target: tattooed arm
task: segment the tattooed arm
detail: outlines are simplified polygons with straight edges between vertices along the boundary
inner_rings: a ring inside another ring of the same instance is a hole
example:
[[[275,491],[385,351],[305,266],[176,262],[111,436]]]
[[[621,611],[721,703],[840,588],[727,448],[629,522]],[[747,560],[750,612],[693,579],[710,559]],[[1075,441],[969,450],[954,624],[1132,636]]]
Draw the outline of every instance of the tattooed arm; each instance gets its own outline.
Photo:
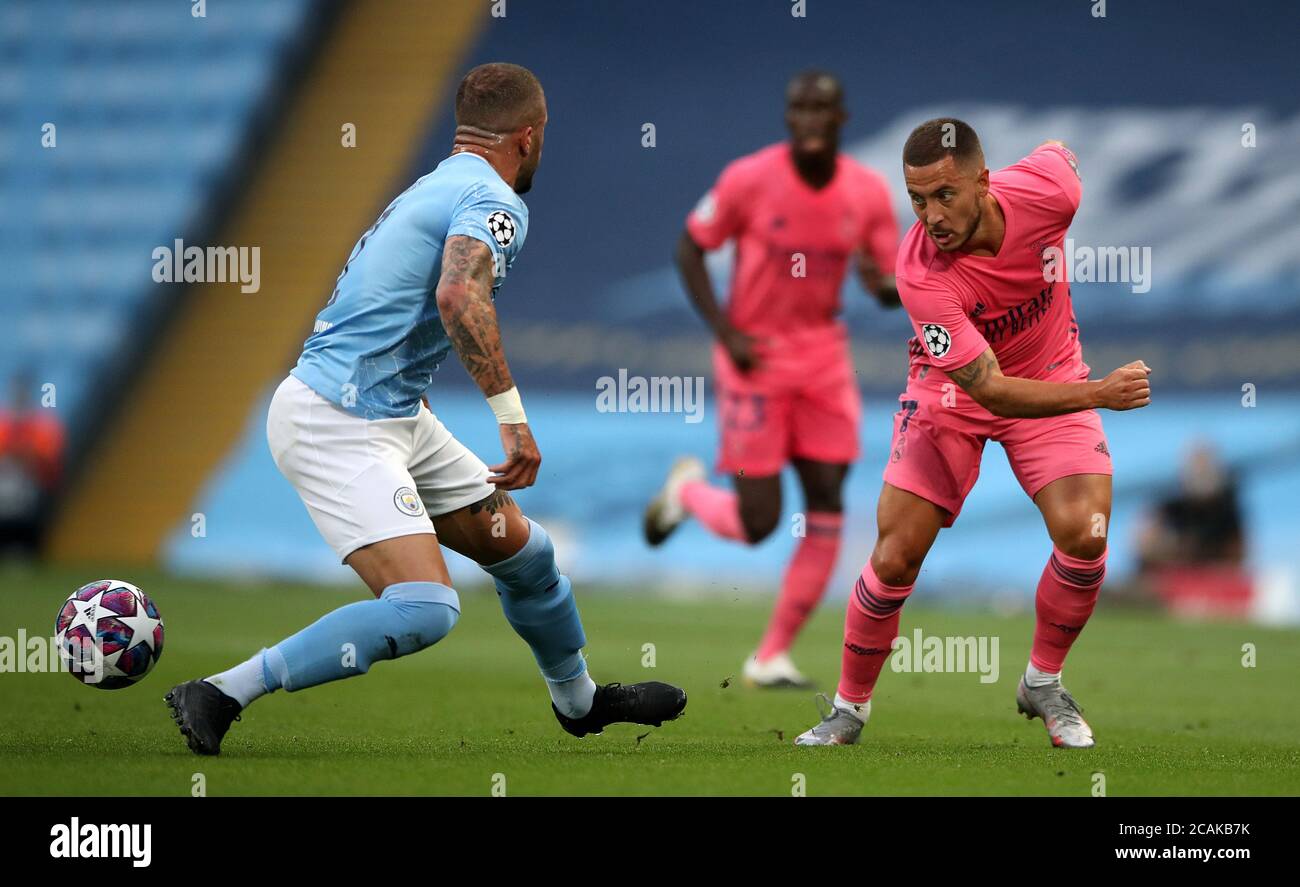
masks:
[[[491,295],[494,277],[492,253],[484,242],[472,237],[456,234],[446,240],[443,256],[441,274],[435,296],[444,328],[467,371],[487,397],[508,391],[514,384],[503,352],[496,314]]]
[[[445,243],[440,280],[434,293],[444,328],[463,365],[487,398],[510,391],[515,386],[504,354],[497,317],[491,296],[494,277],[492,253],[486,244],[474,237],[453,234]],[[494,474],[488,480],[506,490],[527,487],[535,481],[541,458],[527,423],[499,425],[506,461],[489,468]]]
[[[1039,418],[1098,408],[1125,410],[1142,407],[1150,403],[1149,368],[1140,360],[1115,370],[1103,380],[1077,383],[1059,383],[1013,377],[1003,375],[991,347],[970,363],[960,368],[947,371],[947,375],[994,415],[1010,418]]]

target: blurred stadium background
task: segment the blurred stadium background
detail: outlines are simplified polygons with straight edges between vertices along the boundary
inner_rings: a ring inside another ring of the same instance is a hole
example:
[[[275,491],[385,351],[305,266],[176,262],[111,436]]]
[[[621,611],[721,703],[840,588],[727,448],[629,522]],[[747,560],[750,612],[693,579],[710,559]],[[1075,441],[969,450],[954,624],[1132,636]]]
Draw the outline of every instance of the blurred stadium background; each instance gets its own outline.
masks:
[[[784,0],[671,4],[454,0],[210,0],[118,3],[9,0],[0,7],[0,313],[1,498],[6,544],[60,565],[153,565],[191,576],[356,582],[332,557],[266,450],[263,421],[270,393],[291,365],[353,242],[391,198],[444,156],[451,142],[450,96],[461,73],[478,62],[509,59],[535,70],[551,106],[546,156],[532,193],[530,242],[499,302],[508,352],[545,459],[541,481],[518,500],[556,536],[563,564],[577,582],[686,595],[720,591],[774,594],[794,540],[782,532],[752,551],[720,544],[693,526],[653,553],[640,541],[640,510],[677,453],[712,457],[716,432],[711,400],[699,425],[678,414],[598,413],[595,380],[619,374],[709,376],[707,341],[669,262],[686,213],[730,159],[784,137],[781,95],[791,73],[819,65],[844,79],[851,115],[843,148],[888,176],[901,223],[911,220],[897,165],[901,142],[915,122],[941,113],[963,117],[979,130],[994,169],[1050,137],[1066,140],[1080,156],[1086,196],[1071,233],[1077,245],[1151,247],[1151,289],[1136,294],[1128,284],[1074,284],[1087,361],[1100,373],[1140,356],[1155,368],[1156,401],[1145,411],[1104,417],[1117,472],[1108,592],[1137,587],[1156,526],[1187,534],[1185,488],[1214,494],[1215,538],[1241,541],[1174,557],[1153,593],[1185,610],[1300,623],[1300,102],[1287,4],[1256,4],[1243,16],[1216,2],[1112,4],[1101,19],[1087,2],[910,5],[809,3],[804,19]],[[990,444],[979,485],[955,527],[942,535],[919,582],[921,599],[1029,605],[1049,542],[1000,453]],[[850,477],[847,540],[831,594],[843,597],[874,543],[874,509],[910,333],[903,315],[880,310],[850,281],[844,294],[864,393],[866,455]],[[154,249],[184,244],[261,247],[260,289],[246,294],[237,283],[155,283]],[[500,448],[490,412],[454,358],[436,376],[430,403],[455,435],[488,459]],[[453,562],[457,582],[480,583],[480,572]],[[655,125],[655,146],[643,146],[644,123]],[[717,275],[727,274],[726,253],[712,257]],[[786,513],[799,505],[791,482]]]

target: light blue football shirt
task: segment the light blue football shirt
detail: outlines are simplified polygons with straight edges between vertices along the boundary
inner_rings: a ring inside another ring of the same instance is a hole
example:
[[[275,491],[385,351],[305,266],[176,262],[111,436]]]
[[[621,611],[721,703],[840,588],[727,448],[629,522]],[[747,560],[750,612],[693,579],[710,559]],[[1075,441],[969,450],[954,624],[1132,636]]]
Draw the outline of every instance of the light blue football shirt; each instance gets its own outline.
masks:
[[[445,240],[451,235],[468,235],[487,244],[494,256],[493,298],[526,240],[528,208],[483,157],[469,153],[453,154],[396,198],[356,243],[326,306],[321,310],[292,374],[326,399],[353,415],[368,419],[415,416],[434,372],[452,347],[441,321],[435,298]]]

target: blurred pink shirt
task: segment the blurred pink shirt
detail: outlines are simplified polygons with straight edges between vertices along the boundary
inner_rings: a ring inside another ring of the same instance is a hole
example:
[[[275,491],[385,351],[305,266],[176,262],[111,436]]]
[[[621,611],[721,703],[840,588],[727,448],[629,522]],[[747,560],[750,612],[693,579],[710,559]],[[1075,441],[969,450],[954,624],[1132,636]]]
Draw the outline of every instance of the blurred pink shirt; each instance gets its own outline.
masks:
[[[686,230],[699,246],[709,251],[734,238],[736,254],[726,311],[731,323],[744,333],[762,337],[779,350],[782,342],[806,342],[813,328],[839,327],[840,293],[851,255],[860,251],[870,256],[883,274],[893,274],[899,233],[883,177],[841,153],[834,176],[826,186],[816,191],[797,175],[788,143],[778,143],[731,162],[688,217]]]

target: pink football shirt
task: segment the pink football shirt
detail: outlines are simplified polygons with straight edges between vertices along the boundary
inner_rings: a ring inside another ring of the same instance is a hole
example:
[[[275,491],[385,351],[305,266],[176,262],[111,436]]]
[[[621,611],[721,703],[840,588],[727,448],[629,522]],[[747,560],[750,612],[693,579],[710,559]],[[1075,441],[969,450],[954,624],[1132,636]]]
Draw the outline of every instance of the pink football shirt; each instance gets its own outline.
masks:
[[[900,297],[917,335],[909,342],[911,365],[950,370],[967,365],[991,346],[1004,374],[1026,378],[1068,380],[1087,376],[1061,254],[1046,252],[1051,246],[1063,250],[1065,234],[1080,203],[1081,186],[1074,154],[1060,145],[1044,145],[1017,163],[990,174],[990,191],[1002,209],[1007,227],[998,255],[985,257],[939,251],[919,220],[908,232],[898,252],[897,280]],[[1056,259],[1050,275],[1045,266]]]
[[[851,255],[861,250],[873,258],[883,275],[894,271],[898,230],[883,177],[844,155],[838,157],[835,175],[827,186],[815,191],[800,178],[793,164],[788,143],[777,143],[732,162],[687,218],[687,231],[700,247],[711,250],[734,238],[737,250],[726,312],[731,322],[743,332],[779,340],[783,335],[834,323],[840,309],[840,292]]]

